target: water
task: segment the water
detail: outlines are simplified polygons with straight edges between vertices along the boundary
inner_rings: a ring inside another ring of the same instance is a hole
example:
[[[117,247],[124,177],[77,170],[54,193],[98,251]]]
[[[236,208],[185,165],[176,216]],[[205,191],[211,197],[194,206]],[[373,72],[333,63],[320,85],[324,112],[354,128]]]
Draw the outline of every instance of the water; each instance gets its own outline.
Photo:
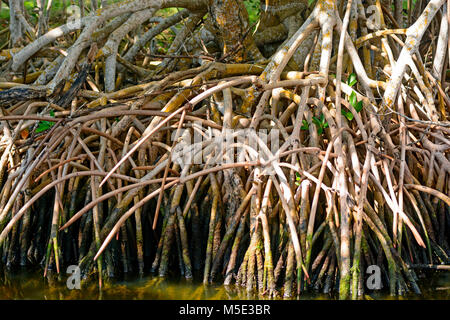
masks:
[[[56,284],[49,286],[47,281],[43,278],[41,273],[17,272],[13,273],[1,273],[0,284],[0,300],[19,299],[48,300],[67,300],[130,299],[147,300],[160,299],[169,300],[173,299],[188,300],[200,300],[204,299],[221,300],[246,299],[265,299],[265,297],[247,294],[244,289],[233,286],[228,288],[220,285],[204,286],[200,283],[188,282],[182,279],[177,281],[169,281],[154,277],[145,277],[141,279],[105,284],[100,293],[97,283],[80,290],[69,290],[65,285],[65,278]],[[418,282],[423,292],[421,297],[413,294],[402,297],[392,297],[384,292],[368,293],[364,299],[411,299],[450,300],[450,272],[430,272]],[[313,299],[318,300],[336,298],[333,296],[315,293],[304,293],[300,299]]]

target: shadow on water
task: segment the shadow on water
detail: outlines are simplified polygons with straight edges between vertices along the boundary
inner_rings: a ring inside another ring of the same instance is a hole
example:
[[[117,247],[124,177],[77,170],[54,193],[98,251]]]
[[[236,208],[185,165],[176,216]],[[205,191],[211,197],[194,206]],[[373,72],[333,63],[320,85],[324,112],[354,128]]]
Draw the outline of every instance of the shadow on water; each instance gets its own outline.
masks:
[[[2,272],[0,280],[0,300],[19,299],[48,300],[96,300],[100,299],[111,300],[156,300],[160,299],[169,300],[175,299],[180,300],[224,300],[247,299],[257,300],[266,299],[265,297],[247,293],[244,289],[236,286],[226,287],[219,285],[205,286],[201,283],[189,282],[183,279],[175,280],[166,280],[156,277],[145,277],[138,280],[119,281],[105,284],[101,292],[96,284],[81,287],[81,290],[69,290],[66,285],[67,277],[63,276],[60,280],[50,286],[47,280],[43,278],[40,272]],[[401,297],[391,297],[382,290],[378,292],[370,292],[364,297],[369,300],[392,299],[411,299],[450,300],[450,272],[435,272],[424,276],[419,283],[423,292],[423,296],[409,295]],[[316,293],[303,293],[299,299],[327,300],[335,299],[335,296]]]

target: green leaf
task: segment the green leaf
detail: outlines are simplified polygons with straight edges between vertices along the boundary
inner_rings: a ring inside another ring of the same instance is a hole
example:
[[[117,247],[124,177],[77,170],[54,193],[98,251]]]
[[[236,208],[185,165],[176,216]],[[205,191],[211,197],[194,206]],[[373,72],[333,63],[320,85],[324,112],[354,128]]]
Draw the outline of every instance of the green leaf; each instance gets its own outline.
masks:
[[[354,107],[354,108],[358,114],[363,108],[363,101],[359,101]]]
[[[301,130],[307,130],[309,129],[309,125],[307,121],[303,119],[302,122]]]
[[[260,10],[259,1],[253,0],[247,0],[243,2],[247,10],[249,17],[250,25],[254,25],[258,21],[260,14]]]
[[[328,123],[326,121],[324,114],[322,114],[321,117],[321,123],[323,128],[328,128]]]
[[[38,133],[43,132],[51,128],[54,124],[54,122],[50,121],[40,121],[37,128],[36,128],[35,132]],[[49,112],[49,113],[51,117],[55,117],[55,113],[54,110],[51,109]]]
[[[24,6],[26,9],[30,9],[29,10],[34,8],[35,7],[35,3],[34,5],[33,1],[26,1],[24,2]]]
[[[356,107],[355,106],[357,102],[357,97],[355,92],[353,90],[349,98],[349,102],[352,107]]]
[[[350,111],[346,111],[343,109],[341,109],[341,111],[342,115],[343,115],[350,121],[352,121],[354,117],[352,113]]]
[[[321,122],[317,117],[313,116],[312,120],[315,125],[319,127],[321,127]]]
[[[38,133],[43,132],[51,128],[54,124],[53,122],[45,121],[40,121],[38,127],[37,127],[35,132]]]
[[[347,80],[347,84],[350,86],[352,86],[356,84],[357,83],[357,79],[356,74],[352,73]]]
[[[323,132],[323,127],[319,126],[321,127],[318,127],[318,131],[317,129],[319,135],[321,135]]]
[[[312,118],[313,123],[317,126],[318,134],[320,135],[323,133],[324,129],[328,127],[328,123],[326,122],[324,114],[321,114],[319,118],[315,117]]]
[[[320,119],[321,124],[324,124],[325,122],[325,118],[324,114],[321,114]]]
[[[308,0],[308,7],[310,7],[315,1],[316,0]]]
[[[300,186],[301,182],[301,176],[299,172],[295,172],[296,180],[295,185]]]

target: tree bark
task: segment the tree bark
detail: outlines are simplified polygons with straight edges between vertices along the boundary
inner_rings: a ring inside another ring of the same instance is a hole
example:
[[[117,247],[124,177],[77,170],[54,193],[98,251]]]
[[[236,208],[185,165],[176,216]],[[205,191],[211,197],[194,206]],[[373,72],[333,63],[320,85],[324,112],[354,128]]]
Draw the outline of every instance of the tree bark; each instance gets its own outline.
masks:
[[[234,61],[239,62],[246,61],[250,59],[257,60],[263,59],[263,57],[256,46],[251,34],[252,32],[247,11],[242,1],[238,0],[211,0],[209,6],[209,12],[212,20],[213,28],[213,33],[215,33],[221,43],[223,57],[232,56]]]
[[[23,0],[9,0],[10,16],[10,25],[11,43],[11,47],[15,47],[22,38],[23,34],[23,28],[20,21],[16,15],[16,12],[22,12],[23,10]]]

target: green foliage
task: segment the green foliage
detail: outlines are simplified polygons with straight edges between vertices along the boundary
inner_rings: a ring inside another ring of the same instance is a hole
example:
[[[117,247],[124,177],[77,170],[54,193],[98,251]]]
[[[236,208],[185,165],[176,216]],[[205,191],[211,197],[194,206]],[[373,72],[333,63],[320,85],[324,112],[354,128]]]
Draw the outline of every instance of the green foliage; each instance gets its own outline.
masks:
[[[300,186],[301,184],[301,175],[297,172],[295,172],[296,178],[295,185]]]
[[[350,105],[354,106],[355,105],[357,101],[357,97],[355,92],[353,90],[349,98],[349,101]]]
[[[9,15],[9,9],[5,10],[6,9],[2,9],[0,12],[0,19],[3,19],[8,20],[10,16]]]
[[[54,122],[48,121],[40,121],[38,125],[38,126],[35,131],[36,133],[40,133],[45,131],[51,128],[54,124]],[[54,111],[52,109],[50,112],[50,116],[53,117],[55,117]]]
[[[353,106],[357,113],[358,113],[362,110],[363,106],[363,102],[362,101],[358,101],[356,104],[356,105]]]
[[[403,1],[403,10],[406,11],[408,10],[407,1]],[[413,9],[415,7],[417,0],[412,0],[411,5],[411,9]]]
[[[353,120],[354,116],[353,115],[350,111],[347,111],[343,109],[341,109],[341,114],[345,116],[349,121]]]
[[[302,123],[301,130],[308,130],[309,128],[309,123],[304,119],[303,118]]]
[[[257,23],[258,20],[260,15],[260,1],[258,0],[245,0],[244,3],[245,6],[249,16],[249,22],[251,26],[252,26]]]
[[[182,10],[182,8],[179,8],[172,7],[168,8],[161,9],[158,11],[158,15],[160,15],[164,17],[168,17],[172,15],[177,13],[177,12]]]
[[[45,121],[40,121],[38,126],[35,132],[38,133],[43,132],[51,128],[54,124],[53,122]]]
[[[315,1],[315,0],[308,0],[308,7],[311,7],[313,3],[314,5]]]
[[[24,7],[29,10],[33,9],[35,6],[35,1],[25,1],[24,3]]]
[[[355,110],[358,113],[362,110],[363,106],[363,102],[357,100],[357,96],[354,90],[351,94],[350,94],[348,102]],[[357,83],[357,79],[356,74],[352,73],[347,80],[347,84],[351,87]],[[341,114],[345,116],[349,121],[352,121],[354,117],[351,111],[346,111],[348,110],[341,109]]]
[[[404,0],[402,2],[403,15],[407,16],[408,5],[408,1]],[[411,2],[411,6],[410,10],[412,11],[415,7],[417,0],[412,0]],[[391,7],[392,12],[396,11],[395,10],[395,5],[393,1],[390,7]]]
[[[347,80],[347,84],[350,86],[352,86],[356,84],[357,83],[357,79],[356,74],[352,73]]]
[[[317,131],[320,136],[323,133],[324,129],[328,128],[329,125],[328,124],[325,119],[324,114],[321,114],[319,118],[318,118],[314,116],[312,119],[313,123],[317,126]]]

